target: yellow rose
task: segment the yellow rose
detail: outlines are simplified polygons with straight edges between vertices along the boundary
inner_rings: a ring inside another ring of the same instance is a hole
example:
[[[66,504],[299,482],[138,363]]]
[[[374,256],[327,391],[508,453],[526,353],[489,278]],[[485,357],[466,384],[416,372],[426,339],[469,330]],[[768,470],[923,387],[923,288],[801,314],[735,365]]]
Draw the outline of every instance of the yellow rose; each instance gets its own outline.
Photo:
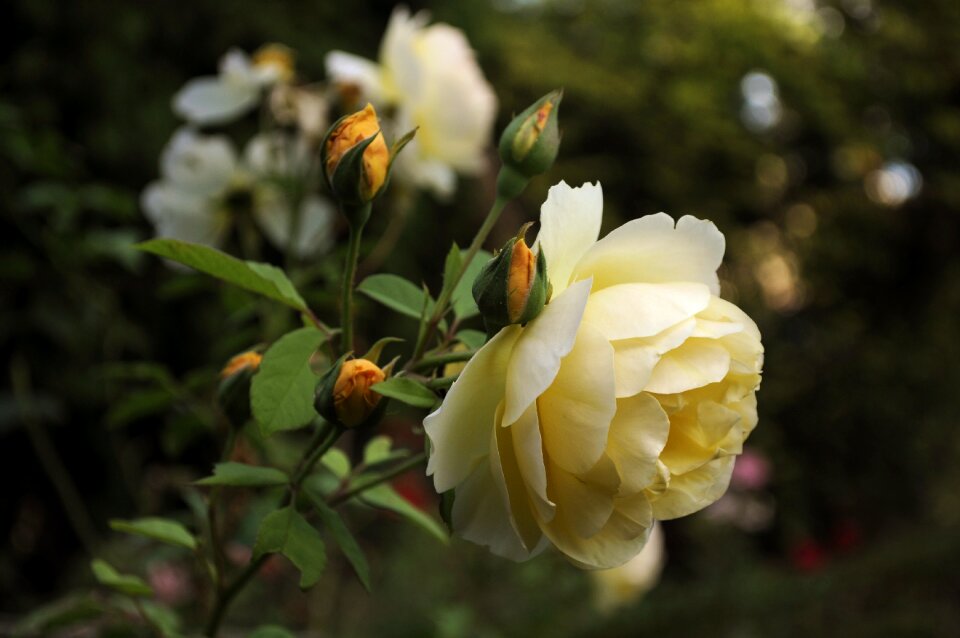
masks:
[[[755,323],[734,305],[719,298],[717,270],[724,252],[724,237],[711,222],[685,216],[676,223],[663,213],[630,221],[597,242],[603,209],[600,184],[573,189],[562,182],[552,188],[542,209],[538,245],[545,255],[553,296],[540,315],[525,326],[508,325],[476,353],[453,385],[440,408],[423,421],[432,449],[427,471],[439,492],[455,489],[451,525],[463,537],[519,561],[553,544],[575,564],[587,568],[611,568],[625,563],[643,548],[654,521],[688,515],[717,500],[727,488],[735,456],[757,421],[755,392],[760,382],[763,350]]]

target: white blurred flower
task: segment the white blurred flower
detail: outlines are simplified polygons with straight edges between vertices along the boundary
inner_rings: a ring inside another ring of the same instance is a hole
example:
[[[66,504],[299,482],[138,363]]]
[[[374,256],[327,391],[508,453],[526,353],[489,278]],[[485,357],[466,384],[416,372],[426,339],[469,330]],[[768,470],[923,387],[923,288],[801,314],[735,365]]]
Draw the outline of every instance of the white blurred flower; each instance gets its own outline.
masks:
[[[594,591],[594,602],[598,610],[603,613],[609,613],[620,607],[637,601],[658,583],[666,558],[664,536],[660,523],[655,523],[647,543],[638,555],[620,567],[590,572]]]
[[[328,113],[328,99],[322,88],[318,86],[294,86],[290,84],[283,83],[277,85],[271,90],[269,98],[270,109],[277,122],[283,125],[295,125],[308,140],[315,144],[320,144],[330,125]]]
[[[154,225],[157,235],[218,247],[223,244],[236,216],[250,213],[269,241],[282,250],[287,247],[293,222],[286,186],[304,178],[310,156],[305,141],[293,141],[280,135],[254,137],[247,146],[242,162],[230,141],[222,135],[203,135],[189,128],[183,128],[176,132],[161,156],[161,179],[148,185],[140,199],[146,215]],[[326,250],[331,242],[330,226],[334,218],[333,205],[317,195],[309,194],[302,200],[293,251],[297,256],[306,257]]]
[[[252,58],[239,49],[230,49],[220,61],[219,75],[192,79],[174,96],[172,105],[174,112],[192,124],[201,126],[227,123],[247,113],[259,103],[263,90],[278,82],[291,80],[293,73],[292,53],[281,45],[272,44],[260,48]]]
[[[335,83],[358,88],[362,99],[370,101],[382,111],[384,107],[395,107],[396,115],[392,123],[395,136],[419,126],[415,139],[399,156],[394,170],[396,178],[433,191],[439,197],[451,196],[456,187],[456,174],[477,174],[484,166],[484,150],[489,143],[497,105],[496,97],[477,64],[474,53],[462,31],[443,23],[427,26],[428,16],[422,12],[412,16],[406,8],[400,7],[393,12],[381,45],[379,64],[345,52],[335,51],[328,54],[326,61],[328,75]]]

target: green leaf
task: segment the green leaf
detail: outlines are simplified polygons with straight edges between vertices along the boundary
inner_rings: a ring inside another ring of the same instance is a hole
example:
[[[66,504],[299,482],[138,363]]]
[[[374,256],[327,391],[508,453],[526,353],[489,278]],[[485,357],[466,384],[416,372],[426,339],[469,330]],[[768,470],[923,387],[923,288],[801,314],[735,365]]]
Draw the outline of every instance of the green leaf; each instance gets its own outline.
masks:
[[[172,239],[159,238],[136,244],[140,249],[188,266],[202,272],[252,292],[257,293],[280,302],[294,309],[302,312],[307,310],[306,304],[284,272],[278,268],[269,264],[241,260],[204,245]]]
[[[264,625],[259,627],[249,634],[248,638],[295,638],[294,634],[288,630],[280,626],[274,625]]]
[[[225,462],[214,465],[214,475],[196,481],[195,485],[212,486],[251,487],[272,486],[279,486],[287,484],[289,480],[288,476],[281,470],[269,467],[254,466],[236,462]]]
[[[320,379],[312,372],[309,361],[324,339],[324,334],[315,328],[305,327],[284,335],[267,350],[251,385],[251,404],[252,412],[264,437],[279,431],[295,429],[309,424],[317,415],[313,406],[315,389]]]
[[[407,519],[444,543],[449,543],[449,537],[443,525],[418,508],[414,506],[396,492],[388,484],[382,484],[359,493],[358,499],[371,506],[391,511]]]
[[[153,596],[153,589],[139,577],[132,575],[123,575],[119,573],[110,565],[101,559],[96,559],[91,562],[91,569],[97,581],[101,584],[111,588],[120,593],[130,596],[140,597]]]
[[[365,447],[363,459],[363,463],[368,466],[407,457],[411,451],[404,449],[391,449],[392,441],[389,436],[379,435],[370,440]]]
[[[484,345],[486,341],[486,335],[483,331],[465,329],[458,332],[456,336],[458,340],[470,349],[474,350],[478,349]]]
[[[116,531],[142,536],[167,544],[184,547],[192,550],[196,548],[197,542],[193,535],[179,522],[163,518],[150,517],[131,520],[123,520],[117,519],[111,520],[109,524],[111,528]]]
[[[478,315],[479,311],[473,298],[472,289],[474,281],[484,266],[493,256],[488,251],[480,250],[476,254],[458,283],[451,297],[451,304],[457,319],[462,320]]]
[[[325,527],[329,530],[354,570],[358,578],[368,592],[371,591],[369,566],[364,553],[338,513],[327,505],[323,498],[309,492],[307,492]]]
[[[300,589],[307,589],[313,586],[319,581],[326,563],[325,547],[321,536],[292,505],[266,515],[261,523],[253,551],[254,560],[267,553],[280,553],[292,562],[301,572]]]
[[[419,320],[426,304],[428,310],[428,316],[432,311],[434,302],[423,290],[411,282],[398,276],[390,274],[375,274],[366,278],[358,285],[356,290],[378,302],[402,314]]]
[[[453,243],[450,250],[447,255],[445,261],[443,279],[443,287],[442,292],[446,292],[448,289],[453,287],[453,280],[459,272],[462,262],[462,254],[460,249],[456,243]]]
[[[341,450],[337,448],[330,448],[321,459],[321,463],[337,477],[342,478],[348,475],[351,469],[351,464],[346,454]]]
[[[437,395],[426,386],[419,382],[406,377],[393,377],[371,387],[375,392],[415,407],[430,408],[437,402]]]

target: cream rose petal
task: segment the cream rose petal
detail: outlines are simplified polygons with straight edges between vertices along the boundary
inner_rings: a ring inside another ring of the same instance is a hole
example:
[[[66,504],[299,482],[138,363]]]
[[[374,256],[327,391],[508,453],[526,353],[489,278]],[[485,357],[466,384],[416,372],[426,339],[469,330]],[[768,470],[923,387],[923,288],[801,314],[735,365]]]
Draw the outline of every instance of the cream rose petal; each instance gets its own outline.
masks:
[[[594,468],[606,449],[609,427],[617,408],[613,362],[613,350],[608,341],[588,324],[583,323],[574,347],[564,360],[553,382],[537,401],[541,427],[546,453],[558,466],[571,473],[582,475]]]
[[[556,520],[560,526],[565,528],[578,537],[586,539],[596,535],[607,524],[614,510],[614,494],[598,486],[572,474],[553,464],[549,472],[551,488],[557,502],[557,515]]]
[[[668,520],[688,515],[700,510],[714,502],[723,495],[728,487],[736,456],[724,456],[705,464],[694,470],[683,474],[671,476],[667,489],[651,503],[655,518],[659,520]]]
[[[573,349],[581,319],[590,292],[591,282],[587,280],[571,286],[561,294],[556,296],[544,308],[540,315],[523,328],[515,327],[520,334],[509,363],[506,378],[505,406],[503,425],[507,426],[517,421],[526,409],[550,386],[560,368],[560,360]]]
[[[649,394],[642,393],[635,396],[617,400],[617,413],[611,422],[606,453],[614,461],[621,479],[620,493],[625,495],[636,493],[645,488],[653,482],[657,473],[657,460],[666,444],[670,429],[669,419],[657,400]]]
[[[501,331],[478,351],[468,363],[448,392],[441,407],[424,419],[424,428],[431,443],[431,453],[427,468],[427,475],[433,475],[436,491],[441,492],[449,490],[463,481],[479,461],[489,453],[491,429],[495,427],[498,407],[503,398],[508,362],[521,331],[518,326],[509,326]]]
[[[382,40],[380,50],[380,60],[385,76],[385,97],[393,102],[403,99],[420,99],[423,83],[422,65],[418,55],[419,41],[429,19],[426,13],[420,12],[412,17],[406,7],[396,7],[392,14]]]
[[[465,539],[489,548],[493,553],[517,561],[525,560],[530,556],[513,527],[503,496],[502,487],[495,481],[489,459],[484,457],[457,487],[451,515],[452,527]]]
[[[601,185],[587,183],[574,189],[562,181],[550,189],[546,200],[541,208],[541,227],[535,243],[544,253],[547,264],[548,277],[553,288],[553,294],[557,295],[567,287],[578,262],[596,241],[601,227],[603,202]]]
[[[654,368],[662,355],[682,344],[693,332],[697,325],[697,321],[691,318],[676,325],[652,337],[612,341],[615,353],[614,361],[616,381],[616,398],[630,397],[641,392],[650,380]]]
[[[517,421],[508,428],[513,440],[513,445],[519,470],[529,493],[530,499],[537,511],[538,517],[546,521],[552,520],[557,506],[548,498],[544,453],[537,408],[534,402]]]
[[[663,394],[679,393],[723,380],[730,368],[731,358],[729,351],[715,340],[710,339],[690,338],[679,347],[662,356],[656,366],[644,390],[648,392]]]
[[[633,220],[614,230],[591,247],[577,266],[574,274],[575,278],[594,276],[596,289],[629,282],[699,282],[707,285],[712,294],[719,295],[719,284],[716,271],[721,262],[725,248],[725,239],[712,222],[685,216],[674,225],[674,220],[663,212]]]
[[[532,551],[540,541],[542,534],[530,508],[526,487],[518,464],[513,439],[508,428],[493,427],[491,431],[491,441],[490,462],[492,476],[500,489],[504,504],[508,511],[511,523],[526,550]]]
[[[595,326],[609,340],[629,339],[656,335],[681,323],[707,307],[710,297],[707,286],[697,283],[663,283],[659,284],[637,283],[627,283],[596,290],[591,294],[584,313],[583,321]]]
[[[601,531],[587,539],[578,536],[571,530],[556,521],[543,527],[544,533],[571,562],[584,569],[606,569],[621,565],[636,555],[645,545],[652,525],[645,527],[638,524],[636,518],[640,517],[638,512],[633,511],[634,519],[628,516],[615,509]],[[635,510],[644,508],[645,499],[638,499]]]

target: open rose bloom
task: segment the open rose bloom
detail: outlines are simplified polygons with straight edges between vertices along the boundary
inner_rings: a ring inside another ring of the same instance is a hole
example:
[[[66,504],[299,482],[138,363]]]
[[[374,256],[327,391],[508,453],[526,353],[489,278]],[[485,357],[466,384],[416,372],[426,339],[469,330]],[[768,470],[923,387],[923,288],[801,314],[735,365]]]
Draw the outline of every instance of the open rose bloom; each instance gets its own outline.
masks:
[[[524,326],[512,325],[501,330],[471,359],[437,411],[423,421],[432,446],[428,469],[438,491],[456,490],[451,522],[456,533],[501,555],[522,561],[553,543],[572,562],[586,568],[609,568],[625,563],[643,548],[655,520],[677,518],[697,511],[718,499],[726,490],[736,457],[757,421],[755,393],[760,382],[763,350],[755,323],[734,305],[719,298],[718,270],[726,242],[713,223],[686,216],[677,221],[662,213],[630,221],[599,240],[603,197],[599,184],[572,188],[562,182],[551,189],[541,212],[541,228],[534,250],[544,251],[553,296],[540,315]]]

